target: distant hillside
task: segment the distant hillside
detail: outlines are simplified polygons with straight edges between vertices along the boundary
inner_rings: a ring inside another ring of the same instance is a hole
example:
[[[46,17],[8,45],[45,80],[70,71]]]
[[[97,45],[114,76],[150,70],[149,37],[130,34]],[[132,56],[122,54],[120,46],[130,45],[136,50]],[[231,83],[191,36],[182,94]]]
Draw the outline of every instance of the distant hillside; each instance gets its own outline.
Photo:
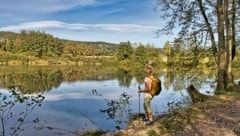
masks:
[[[6,31],[0,31],[0,36],[3,37],[9,35],[18,35],[18,33]]]
[[[97,42],[89,41],[78,41],[74,40],[60,39],[62,42],[73,42],[82,44],[95,45],[106,45],[113,46],[111,45],[116,46],[120,44],[111,43],[102,41],[95,41]]]
[[[105,42],[101,41],[97,42],[89,41],[75,41],[71,40],[61,39],[61,41],[65,44],[63,45],[67,46],[69,42],[70,43],[76,46],[81,46],[81,50],[84,49],[88,48],[88,52],[90,50],[94,50],[95,53],[94,54],[98,56],[100,55],[101,57],[101,55],[108,56],[113,56],[116,51],[119,44]],[[93,55],[88,53],[84,55],[90,56]],[[86,50],[85,52],[87,52]]]
[[[55,38],[57,38],[64,43],[67,42],[71,42],[90,45],[104,46],[102,45],[107,46],[116,46],[120,44],[106,42],[102,41],[92,42],[94,41],[79,41],[73,40],[61,39],[57,37]],[[18,33],[6,31],[0,31],[0,39],[3,39],[4,37],[13,36],[17,36],[20,34]]]
[[[7,52],[18,53],[25,53],[31,56],[38,57],[38,58],[47,57],[58,57],[60,56],[70,58],[75,58],[81,56],[113,56],[115,53],[118,46],[117,45],[119,44],[105,42],[101,41],[97,42],[89,41],[77,41],[64,39],[60,39],[44,32],[36,31],[29,31],[23,30],[19,33],[0,31],[0,50]]]

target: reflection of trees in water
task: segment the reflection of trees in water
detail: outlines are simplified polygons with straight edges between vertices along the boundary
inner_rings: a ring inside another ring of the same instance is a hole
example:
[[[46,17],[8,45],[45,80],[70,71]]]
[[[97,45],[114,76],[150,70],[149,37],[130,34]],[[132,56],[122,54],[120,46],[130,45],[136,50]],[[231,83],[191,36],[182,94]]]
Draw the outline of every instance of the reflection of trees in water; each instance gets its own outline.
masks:
[[[113,79],[117,78],[120,86],[130,87],[133,77],[136,77],[137,83],[143,83],[145,75],[143,69],[136,69],[131,71],[122,69],[118,69],[113,66],[82,66],[80,67],[33,67],[29,67],[25,69],[21,67],[17,68],[8,67],[1,71],[0,72],[0,83],[1,87],[6,87],[13,85],[17,85],[20,90],[25,90],[21,93],[32,93],[48,91],[54,87],[58,87],[63,81],[70,81],[70,82],[86,80],[106,80]]]
[[[1,86],[6,87],[6,88],[13,85],[18,87],[19,91],[21,91],[21,93],[26,94],[38,93],[39,92],[48,91],[54,87],[58,87],[62,81],[62,72],[58,70],[54,71],[49,69],[46,70],[38,69],[30,72],[28,71],[18,73],[18,72],[10,72],[5,74],[1,74],[0,77]]]
[[[90,66],[74,67],[61,69],[61,70],[63,73],[63,77],[64,81],[70,81],[93,80],[103,80],[114,79],[116,71],[116,69],[115,67],[111,67],[105,66],[107,67],[101,66],[94,66],[88,65]]]
[[[174,74],[169,72],[164,75],[164,79],[163,83],[164,87],[168,90],[172,83],[174,79]]]
[[[28,95],[29,96],[22,95],[18,93],[19,91],[17,87],[13,86],[9,89],[12,90],[7,94],[0,93],[0,135],[5,136],[14,135],[18,135],[26,129],[30,127],[33,127],[33,125],[39,123],[39,118],[35,117],[34,119],[30,119],[28,118],[33,111],[37,106],[41,106],[42,101],[44,100],[44,96],[40,95],[36,95],[32,96]],[[16,107],[20,107],[20,109],[16,109]]]
[[[124,86],[129,87],[131,84],[132,78],[133,80],[133,76],[131,72],[132,71],[122,70],[124,69],[119,69],[117,72],[116,77],[118,81],[120,86]]]
[[[174,78],[173,83],[173,87],[174,91],[178,91],[182,90],[186,88],[186,83],[188,79],[186,78],[189,78],[184,75],[175,75]]]
[[[71,67],[30,67],[26,68],[22,67],[11,68],[13,67],[2,68],[0,72],[0,86],[6,88],[12,85],[18,86],[22,93],[28,94],[32,93],[48,91],[54,87],[58,87],[63,81],[68,81],[75,82],[73,81],[92,80],[106,80],[113,79],[117,78],[120,86],[129,87],[134,77],[139,84],[142,84],[145,76],[144,70],[143,68],[128,70],[121,69],[117,69],[117,67],[111,66],[93,66],[89,65],[91,66]],[[202,82],[208,78],[214,78],[211,73],[207,75],[199,72],[200,73],[177,73],[171,72],[165,73],[164,78],[162,82],[164,88],[168,89],[172,85],[175,91],[185,89],[188,85],[193,84],[198,88],[201,86]],[[159,72],[154,75],[158,76],[163,73]]]
[[[166,89],[168,89],[172,84],[174,92],[175,91],[178,91],[186,89],[190,84],[195,84],[193,85],[197,87],[195,88],[202,88],[200,87],[204,84],[212,84],[206,80],[211,79],[215,79],[214,75],[209,75],[198,73],[172,73],[170,72],[166,74],[165,73],[164,80],[163,84]]]
[[[144,82],[144,79],[146,75],[144,71],[144,67],[142,68],[137,69],[134,71],[134,75],[135,77],[137,82],[140,84]]]
[[[105,68],[93,66],[92,67],[88,66],[89,67],[75,67],[71,68],[65,67],[30,67],[26,68],[20,67],[9,67],[5,68],[1,71],[0,72],[0,86],[3,88],[8,88],[8,87],[13,85],[18,86],[19,90],[21,93],[28,94],[39,92],[49,91],[50,90],[54,87],[58,87],[63,81],[69,81],[90,80],[99,80],[114,79],[116,73],[114,69],[110,67],[105,67]]]

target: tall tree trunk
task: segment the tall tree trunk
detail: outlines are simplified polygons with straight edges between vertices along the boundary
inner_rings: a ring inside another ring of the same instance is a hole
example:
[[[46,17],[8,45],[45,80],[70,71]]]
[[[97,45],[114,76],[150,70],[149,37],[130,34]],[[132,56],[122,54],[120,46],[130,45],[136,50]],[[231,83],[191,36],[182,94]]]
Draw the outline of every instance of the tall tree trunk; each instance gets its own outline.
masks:
[[[233,87],[233,83],[232,66],[232,59],[233,61],[232,56],[233,56],[232,53],[233,44],[232,37],[232,28],[230,20],[229,10],[228,5],[229,7],[229,3],[228,0],[224,0],[224,7],[225,23],[226,35],[226,39],[227,55],[227,78],[226,80],[227,84],[227,88],[231,87],[232,85]]]
[[[208,18],[202,2],[202,0],[197,0],[198,4],[199,4],[200,10],[206,24],[210,37],[212,48],[213,55],[216,62],[217,64],[218,56],[217,51],[218,53],[217,43],[215,42],[214,33]]]
[[[217,0],[217,13],[218,25],[217,23],[218,31],[218,45],[219,49],[218,54],[218,58],[217,62],[218,68],[218,72],[217,77],[218,75],[217,86],[217,90],[226,90],[227,87],[226,86],[227,73],[226,60],[227,59],[226,57],[227,53],[226,55],[225,39],[224,22],[224,13],[223,0]]]
[[[228,87],[232,86],[233,84],[234,86],[233,81],[232,67],[232,62],[235,56],[236,48],[235,33],[236,15],[236,0],[232,0],[232,13],[231,24],[230,26],[232,31],[231,32],[232,36],[231,34],[231,50],[228,51],[231,52],[231,59],[230,61],[231,63],[229,63],[228,68],[228,78],[231,79],[231,83]]]
[[[236,4],[236,0],[232,0],[232,16],[231,20],[232,24],[231,23],[232,31],[232,61],[234,59],[236,50],[236,41],[235,37],[236,37],[235,33],[236,29],[235,31],[236,17],[236,9],[237,5]]]

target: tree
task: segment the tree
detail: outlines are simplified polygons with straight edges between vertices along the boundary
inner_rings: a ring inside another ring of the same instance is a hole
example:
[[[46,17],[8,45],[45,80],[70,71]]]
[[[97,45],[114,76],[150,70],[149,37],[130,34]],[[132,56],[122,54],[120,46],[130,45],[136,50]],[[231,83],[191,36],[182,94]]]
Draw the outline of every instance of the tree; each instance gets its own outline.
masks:
[[[136,62],[138,62],[143,65],[145,65],[148,59],[147,56],[146,51],[146,47],[144,45],[140,44],[136,49],[135,52],[134,56],[135,55]]]
[[[172,49],[171,45],[169,41],[167,41],[164,45],[164,49],[163,47],[164,53],[167,57],[167,64],[170,65],[171,64],[170,60],[171,62],[172,53]]]
[[[46,57],[60,57],[63,52],[63,45],[61,41],[57,38],[56,38],[49,34],[44,33],[46,32],[34,31],[28,31],[22,30],[18,36],[15,41],[15,45],[14,46],[17,51],[17,53],[27,53],[34,56],[41,58]]]
[[[133,52],[132,46],[130,42],[129,41],[127,42],[121,42],[117,50],[117,54],[116,55],[118,60],[121,61],[127,59],[129,59]]]
[[[192,39],[196,41],[196,43],[203,44],[210,44],[212,51],[217,67],[218,72],[217,75],[217,90],[225,90],[231,86],[233,86],[232,67],[232,62],[234,58],[235,54],[236,45],[236,36],[235,32],[236,32],[235,26],[236,22],[236,16],[239,11],[240,1],[238,0],[179,0],[181,1],[171,0],[167,1],[163,0],[157,0],[157,8],[160,8],[163,14],[162,15],[163,20],[166,20],[166,25],[162,29],[158,30],[158,34],[162,34],[171,33],[174,28],[178,25],[181,29],[179,33],[179,37],[186,40]]]

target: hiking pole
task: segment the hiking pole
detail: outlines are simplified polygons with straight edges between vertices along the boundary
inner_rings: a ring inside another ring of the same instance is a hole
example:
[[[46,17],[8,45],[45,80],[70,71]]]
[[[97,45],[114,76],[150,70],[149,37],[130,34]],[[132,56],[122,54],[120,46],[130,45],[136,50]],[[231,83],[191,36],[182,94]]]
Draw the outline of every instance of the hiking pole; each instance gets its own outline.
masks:
[[[139,122],[140,124],[140,91],[139,93],[138,91],[139,101],[139,115],[138,113]],[[138,86],[139,91],[141,90],[140,86]]]

